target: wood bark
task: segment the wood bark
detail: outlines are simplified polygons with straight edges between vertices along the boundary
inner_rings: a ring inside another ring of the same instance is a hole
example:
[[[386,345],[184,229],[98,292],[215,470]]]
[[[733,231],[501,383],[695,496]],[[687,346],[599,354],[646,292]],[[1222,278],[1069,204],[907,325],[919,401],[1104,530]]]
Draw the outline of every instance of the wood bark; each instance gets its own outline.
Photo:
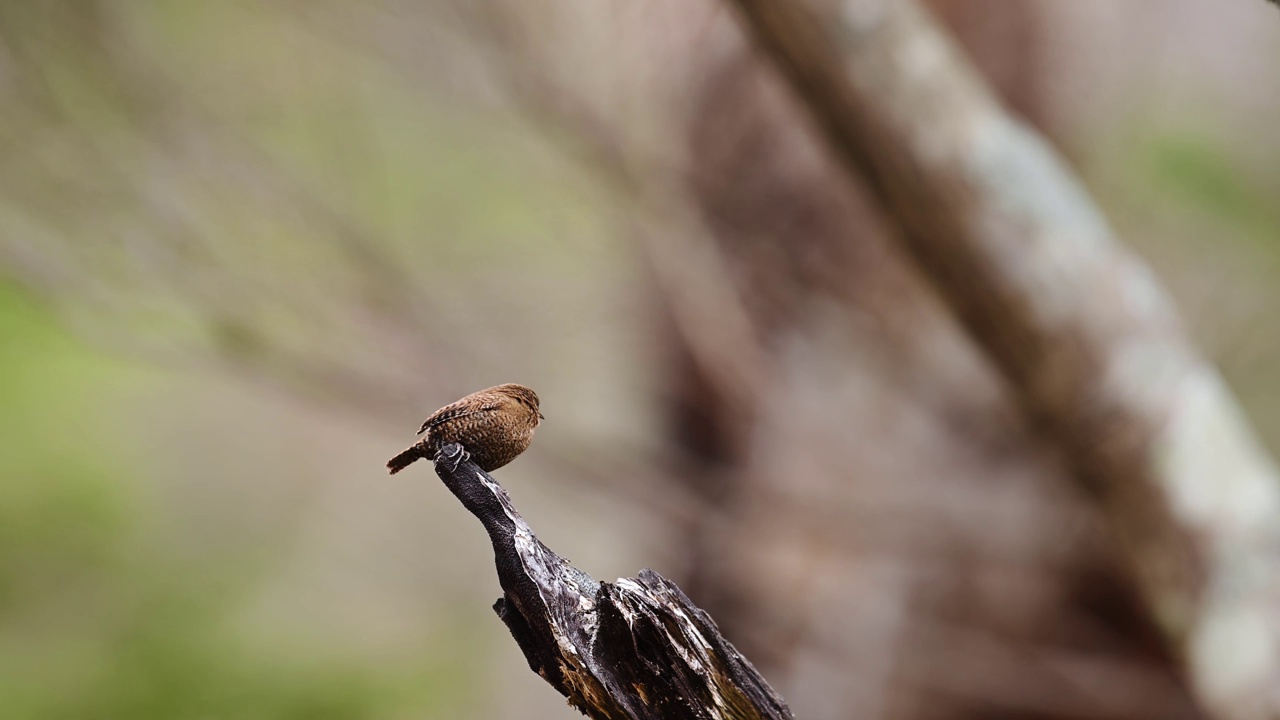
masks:
[[[752,38],[781,71],[847,171],[861,178],[895,221],[901,243],[1013,389],[1027,412],[1059,447],[1083,487],[1099,501],[1121,545],[1146,606],[1185,667],[1202,704],[1217,718],[1280,718],[1280,479],[1216,370],[1189,345],[1172,304],[1145,265],[1123,247],[1079,183],[1044,141],[1001,108],[945,36],[915,2],[879,0],[801,3],[784,0],[734,0]]]
[[[785,720],[793,717],[787,706],[746,659],[720,633],[712,618],[694,605],[677,586],[650,569],[612,583],[598,582],[542,544],[515,508],[507,494],[490,475],[471,462],[459,444],[446,445],[435,459],[435,471],[447,487],[484,526],[494,547],[496,569],[504,595],[493,605],[534,671],[568,699],[570,705],[597,720]]]

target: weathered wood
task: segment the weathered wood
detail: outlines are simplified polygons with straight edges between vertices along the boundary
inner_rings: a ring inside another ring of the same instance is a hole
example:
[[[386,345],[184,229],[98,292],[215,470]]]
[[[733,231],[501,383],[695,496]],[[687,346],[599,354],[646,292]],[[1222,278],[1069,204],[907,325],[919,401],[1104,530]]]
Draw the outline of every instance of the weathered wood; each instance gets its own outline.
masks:
[[[445,485],[485,527],[494,549],[496,570],[504,593],[493,608],[508,628],[532,668],[585,715],[602,720],[781,720],[793,717],[785,702],[772,690],[752,665],[721,635],[713,619],[691,602],[678,587],[650,569],[612,583],[600,583],[543,545],[512,504],[507,492],[490,476],[470,461],[458,444],[448,444],[435,458],[435,470]]]

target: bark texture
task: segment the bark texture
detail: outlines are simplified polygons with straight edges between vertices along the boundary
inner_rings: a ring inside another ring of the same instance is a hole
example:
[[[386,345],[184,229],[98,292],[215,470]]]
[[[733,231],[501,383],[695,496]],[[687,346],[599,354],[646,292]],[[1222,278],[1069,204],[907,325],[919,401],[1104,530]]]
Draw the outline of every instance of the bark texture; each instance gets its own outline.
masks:
[[[493,544],[496,568],[504,594],[493,608],[509,629],[533,669],[585,715],[602,720],[785,720],[794,716],[754,668],[720,633],[713,619],[691,602],[678,587],[650,569],[612,583],[598,582],[541,543],[498,484],[467,457],[459,445],[449,444],[435,457],[435,470],[446,486],[484,526]]]

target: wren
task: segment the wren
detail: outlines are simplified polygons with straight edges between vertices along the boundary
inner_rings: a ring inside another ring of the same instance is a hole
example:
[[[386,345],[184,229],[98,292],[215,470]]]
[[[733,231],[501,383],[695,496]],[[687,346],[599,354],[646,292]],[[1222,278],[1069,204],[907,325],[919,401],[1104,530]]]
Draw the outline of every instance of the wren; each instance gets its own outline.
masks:
[[[423,423],[418,432],[423,437],[387,462],[389,473],[394,474],[419,459],[433,460],[443,446],[450,443],[459,443],[479,467],[486,471],[492,471],[507,464],[529,447],[535,430],[543,416],[539,410],[539,398],[533,390],[522,385],[509,383],[477,391],[432,413]]]

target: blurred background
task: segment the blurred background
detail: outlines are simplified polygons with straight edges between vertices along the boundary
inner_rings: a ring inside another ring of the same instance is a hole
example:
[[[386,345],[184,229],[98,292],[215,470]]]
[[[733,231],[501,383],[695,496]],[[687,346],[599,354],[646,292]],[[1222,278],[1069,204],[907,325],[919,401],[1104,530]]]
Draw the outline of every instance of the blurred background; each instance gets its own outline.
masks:
[[[497,474],[544,542],[603,580],[651,567],[678,582],[804,718],[1199,718],[1178,670],[1124,581],[1095,512],[1024,423],[998,377],[885,233],[876,206],[838,172],[779,81],[745,43],[733,12],[720,2],[213,1],[0,3],[0,705],[6,718],[576,718],[528,666],[489,606],[499,592],[486,537],[424,464],[389,479],[383,467],[431,410],[470,391],[509,380],[537,388],[547,418],[531,451]],[[1067,156],[1121,235],[1157,270],[1203,351],[1222,369],[1268,447],[1280,451],[1280,322],[1280,12],[1261,0],[1132,2],[1027,0],[934,0],[928,3],[1007,103]]]

